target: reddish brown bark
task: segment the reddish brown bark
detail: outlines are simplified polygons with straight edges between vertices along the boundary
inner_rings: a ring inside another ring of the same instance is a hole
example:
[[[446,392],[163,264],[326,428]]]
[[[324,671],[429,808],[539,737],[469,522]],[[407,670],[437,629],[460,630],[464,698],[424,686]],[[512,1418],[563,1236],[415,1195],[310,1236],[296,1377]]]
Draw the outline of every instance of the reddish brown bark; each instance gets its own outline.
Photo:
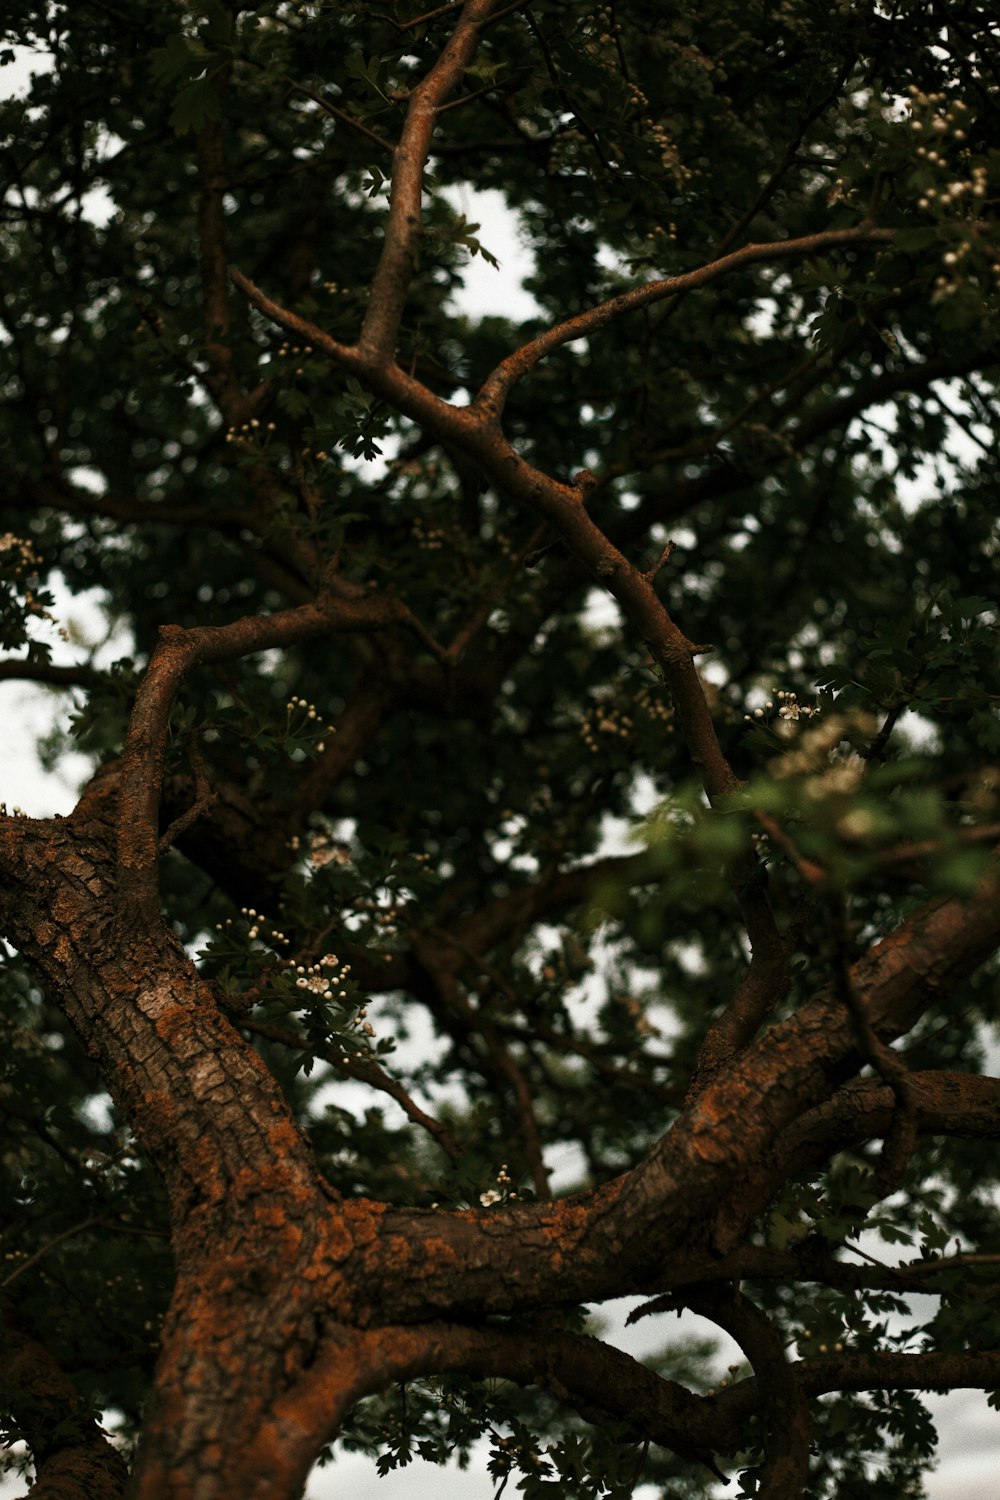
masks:
[[[858,1060],[851,1020],[833,994],[816,998],[732,1062],[696,1097],[640,1168],[588,1198],[476,1212],[401,1211],[370,1202],[337,1202],[260,1059],[225,1018],[187,955],[160,926],[114,923],[114,841],[109,823],[81,817],[57,821],[3,820],[4,926],[59,1000],[168,1186],[178,1275],[136,1482],[140,1495],[295,1495],[320,1447],[358,1396],[412,1370],[489,1370],[494,1340],[476,1342],[461,1320],[677,1284],[714,1283],[764,1194],[804,1156],[883,1129],[891,1092],[883,1086],[838,1086]],[[910,1025],[934,994],[974,966],[1000,937],[1000,906],[992,885],[972,901],[934,901],[854,966],[853,979],[883,1037]],[[916,1076],[913,1086],[926,1123],[1000,1133],[991,1083]],[[753,1312],[728,1303],[715,1311],[743,1340],[772,1403],[772,1426],[790,1426],[780,1389],[798,1411],[800,1369],[777,1381]],[[512,1332],[491,1367],[558,1382],[585,1405],[594,1396],[581,1363],[577,1390],[569,1335],[564,1362],[535,1366],[531,1340]],[[682,1420],[673,1438],[680,1451],[702,1452],[707,1429],[679,1396]],[[783,1448],[775,1455],[775,1494],[792,1494],[801,1465]],[[675,1418],[662,1416],[656,1429],[665,1436]]]

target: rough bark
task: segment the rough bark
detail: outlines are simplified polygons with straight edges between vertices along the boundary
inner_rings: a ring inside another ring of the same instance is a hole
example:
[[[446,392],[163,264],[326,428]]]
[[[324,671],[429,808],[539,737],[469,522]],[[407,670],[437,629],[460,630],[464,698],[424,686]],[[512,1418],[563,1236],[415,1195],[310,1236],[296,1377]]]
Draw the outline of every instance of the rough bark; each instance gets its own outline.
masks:
[[[49,821],[4,818],[0,843],[5,879],[0,912],[6,930],[60,1004],[168,1188],[177,1276],[134,1486],[141,1497],[295,1496],[318,1450],[359,1397],[415,1370],[514,1370],[537,1377],[530,1339],[498,1347],[495,1361],[467,1320],[702,1281],[713,1285],[763,1198],[806,1150],[825,1152],[846,1136],[866,1138],[885,1119],[885,1089],[841,1087],[860,1062],[852,1021],[834,993],[816,997],[728,1065],[695,1097],[642,1165],[589,1197],[473,1212],[403,1211],[368,1201],[341,1201],[319,1171],[270,1073],[221,1010],[209,985],[163,924],[116,918],[114,836],[108,820],[80,816]],[[854,965],[853,981],[882,1037],[910,1027],[924,1006],[976,966],[1000,939],[1000,904],[992,881],[972,901],[934,900]],[[767,1394],[772,1428],[789,1425],[785,1397],[799,1411],[798,1372],[775,1381],[770,1347],[751,1310],[715,1301],[717,1319],[743,1339]],[[922,1094],[928,1120],[959,1108],[961,1086],[931,1077]],[[703,1452],[709,1438],[689,1399],[675,1437],[678,1450]],[[782,1446],[774,1459],[774,1494],[794,1494],[802,1464]],[[988,1132],[996,1094],[978,1086]],[[578,1399],[594,1395],[581,1372]]]

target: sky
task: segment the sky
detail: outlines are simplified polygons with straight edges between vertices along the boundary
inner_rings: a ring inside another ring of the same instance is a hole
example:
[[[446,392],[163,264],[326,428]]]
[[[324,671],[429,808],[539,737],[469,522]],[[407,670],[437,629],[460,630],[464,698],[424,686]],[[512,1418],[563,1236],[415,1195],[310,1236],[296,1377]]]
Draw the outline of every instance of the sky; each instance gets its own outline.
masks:
[[[36,750],[37,740],[67,715],[69,695],[14,682],[0,682],[0,709],[6,729],[0,800],[37,817],[70,812],[89,761],[83,756],[61,757],[57,771],[43,771]],[[939,1466],[927,1483],[927,1500],[1000,1500],[1000,1414],[987,1408],[983,1392],[961,1391],[926,1398],[938,1421]],[[308,1488],[309,1500],[471,1500],[488,1500],[494,1488],[486,1469],[486,1445],[467,1471],[417,1462],[382,1479],[377,1475],[373,1461],[354,1455],[341,1456],[332,1466],[315,1471]],[[519,283],[531,268],[531,257],[519,241],[515,225],[499,194],[454,190],[454,206],[479,226],[479,239],[500,261],[499,272],[479,256],[471,260],[463,291],[456,300],[457,310],[474,314],[495,312],[513,316],[532,315],[538,308]],[[639,1359],[654,1352],[657,1340],[708,1329],[701,1319],[650,1319],[626,1331],[625,1316],[638,1299],[627,1299],[601,1309],[607,1339]],[[55,615],[72,639],[67,644],[52,633],[53,660],[65,664],[85,659],[87,647],[105,634],[96,593],[87,600],[60,598]],[[15,64],[0,71],[0,96],[25,88],[31,60],[21,55]],[[128,647],[112,639],[97,654],[96,665],[106,664]],[[738,1356],[733,1344],[719,1336],[719,1369]],[[0,1479],[0,1500],[23,1494],[23,1483]],[[639,1486],[635,1500],[648,1500],[653,1491]],[[716,1484],[717,1500],[733,1492]],[[102,204],[93,204],[95,218],[103,212]]]

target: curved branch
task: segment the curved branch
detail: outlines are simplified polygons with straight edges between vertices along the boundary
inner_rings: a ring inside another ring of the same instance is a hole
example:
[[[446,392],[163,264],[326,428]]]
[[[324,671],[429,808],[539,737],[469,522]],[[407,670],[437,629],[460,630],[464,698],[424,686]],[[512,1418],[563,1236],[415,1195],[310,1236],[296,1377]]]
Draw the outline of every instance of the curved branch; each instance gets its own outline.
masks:
[[[701,1166],[685,1196],[685,1206],[724,1163],[735,1182],[742,1171],[764,1161],[766,1153],[805,1110],[820,1104],[829,1091],[860,1065],[854,1027],[838,996],[828,989],[756,1043],[697,1099],[637,1170],[625,1196],[635,1194],[637,1206],[676,1190],[678,1165]],[[866,1007],[872,1025],[883,1042],[906,1033],[934,1000],[942,1000],[959,979],[971,973],[1000,945],[1000,872],[995,865],[969,900],[951,897],[931,900],[853,965],[850,980]],[[723,1203],[716,1220],[716,1248],[725,1252],[739,1242],[748,1221],[745,1192],[740,1202]]]
[[[388,1210],[384,1222],[411,1245],[407,1279],[394,1286],[386,1314],[394,1317],[463,1316],[472,1311],[509,1312],[544,1305],[547,1297],[588,1301],[669,1284],[672,1278],[701,1279],[741,1244],[748,1222],[796,1163],[794,1128],[803,1111],[817,1108],[862,1062],[851,1021],[838,997],[829,990],[774,1027],[727,1068],[689,1105],[638,1167],[590,1195],[487,1213],[445,1212],[434,1219],[431,1254],[421,1232],[421,1220]],[[1000,908],[996,880],[989,880],[973,900],[931,901],[854,966],[852,977],[882,1038],[909,1028],[932,999],[944,995],[1000,942]],[[963,1086],[928,1084],[937,1103],[957,1114]],[[821,1139],[802,1143],[803,1158],[829,1150],[830,1130]],[[886,1088],[878,1102],[888,1115],[893,1093]]]
[[[435,1341],[436,1370],[482,1377],[503,1377],[524,1385],[541,1385],[585,1416],[611,1416],[627,1423],[639,1437],[648,1438],[687,1459],[707,1466],[716,1477],[725,1479],[711,1458],[716,1445],[707,1404],[680,1384],[654,1373],[629,1355],[597,1339],[548,1329],[537,1332],[494,1328],[476,1329],[454,1326],[430,1335]]]
[[[724,1479],[711,1458],[716,1445],[710,1405],[679,1384],[655,1374],[628,1355],[596,1339],[551,1328],[531,1331],[500,1326],[476,1327],[434,1322],[425,1324],[382,1327],[362,1337],[362,1347],[353,1364],[358,1374],[350,1390],[345,1390],[344,1359],[336,1345],[312,1367],[305,1400],[335,1428],[357,1400],[409,1376],[454,1373],[479,1378],[505,1378],[523,1385],[541,1385],[585,1415],[611,1416],[627,1423],[639,1437],[647,1437],[689,1460],[706,1465],[717,1477]]]
[[[776,1137],[769,1152],[752,1167],[742,1181],[738,1216],[727,1204],[721,1212],[728,1219],[730,1243],[738,1236],[737,1222],[745,1229],[791,1176],[828,1160],[837,1151],[881,1137],[890,1132],[897,1102],[891,1088],[878,1079],[854,1079],[837,1090],[831,1097],[807,1109]],[[958,1073],[937,1071],[910,1074],[918,1134],[996,1141],[1000,1139],[1000,1079]]]
[[[498,419],[514,386],[546,356],[563,345],[596,332],[617,317],[655,303],[677,293],[698,289],[745,265],[818,254],[840,247],[848,248],[863,244],[889,244],[895,239],[895,231],[864,222],[851,229],[830,230],[783,241],[746,245],[687,273],[643,284],[559,323],[508,356],[488,375],[472,405]]]
[[[762,1500],[801,1500],[808,1472],[810,1425],[807,1401],[792,1365],[788,1362],[780,1333],[754,1304],[740,1294],[737,1285],[715,1284],[683,1298],[687,1306],[719,1325],[736,1340],[754,1369],[765,1421],[764,1461],[761,1492]]]
[[[230,660],[273,648],[295,644],[324,633],[378,629],[402,620],[410,614],[394,600],[368,597],[311,603],[262,617],[245,617],[225,626],[185,628],[165,625],[137,693],[129,725],[121,769],[118,824],[118,905],[120,918],[127,910],[147,922],[156,922],[159,913],[157,883],[159,805],[165,765],[170,710],[183,681],[197,665]]]
[[[890,1084],[871,1078],[851,1080],[829,1098],[801,1115],[774,1143],[783,1175],[795,1171],[821,1154],[830,1154],[849,1145],[884,1135],[890,1125],[896,1097]],[[1000,1078],[955,1072],[929,1071],[909,1074],[919,1132],[967,1139],[1000,1140]]]
[[[426,386],[391,362],[376,362],[365,357],[358,346],[340,343],[314,324],[272,300],[251,280],[235,267],[230,267],[230,278],[263,315],[289,333],[321,350],[340,368],[355,374],[386,400],[394,404],[399,412],[420,423],[439,438],[472,451],[469,439],[479,425],[467,407],[457,407],[437,396]]]

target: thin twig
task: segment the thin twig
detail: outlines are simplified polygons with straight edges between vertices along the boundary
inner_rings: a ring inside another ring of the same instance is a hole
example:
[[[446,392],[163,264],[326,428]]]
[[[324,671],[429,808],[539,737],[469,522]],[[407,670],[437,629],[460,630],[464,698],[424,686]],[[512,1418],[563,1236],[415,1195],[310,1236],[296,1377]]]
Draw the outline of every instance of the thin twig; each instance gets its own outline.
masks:
[[[646,570],[643,576],[649,583],[653,582],[668,562],[675,545],[673,541],[668,541],[658,558],[650,568]]]
[[[427,23],[461,8],[466,0],[448,0],[450,1],[405,23],[393,22],[399,31],[406,31]],[[486,24],[490,25],[523,8],[528,4],[530,0],[514,0],[514,2],[494,13]]]
[[[876,1173],[876,1185],[882,1199],[897,1187],[917,1142],[918,1108],[917,1093],[905,1060],[877,1036],[864,1003],[854,985],[848,955],[845,903],[841,896],[833,896],[827,905],[833,952],[834,983],[838,994],[852,1018],[860,1049],[866,1060],[892,1090],[896,1103],[890,1128],[885,1138]]]
[[[195,797],[191,806],[171,823],[159,840],[159,853],[162,858],[180,836],[213,806],[217,799],[217,794],[211,787],[201,750],[196,740],[192,739],[189,746],[189,756],[194,774],[195,786]]]
[[[761,810],[756,810],[753,817],[770,839],[788,858],[801,877],[813,888],[819,888],[826,883],[826,873],[822,866],[802,855],[793,841],[774,816]]]
[[[100,1217],[90,1216],[84,1220],[54,1236],[14,1269],[0,1284],[0,1290],[5,1289],[36,1264],[59,1244],[75,1236],[100,1223]]]
[[[396,23],[399,30],[404,31],[415,28],[421,25],[428,23],[461,7],[466,0],[448,0],[448,3],[444,4],[409,21],[402,23]]]
[[[437,948],[440,943],[464,953],[464,949],[442,930],[431,928],[412,934],[415,955],[434,987],[443,1006],[451,1016],[459,1018],[466,1034],[477,1036],[485,1047],[486,1056],[479,1055],[478,1062],[502,1099],[506,1087],[513,1091],[518,1126],[525,1157],[535,1191],[544,1199],[552,1194],[544,1160],[542,1138],[532,1095],[522,1070],[508,1048],[498,1027],[482,1008],[477,1008],[465,993],[454,968],[440,961]],[[506,990],[506,981],[499,975],[499,986]]]
[[[422,1110],[398,1081],[394,1079],[373,1059],[346,1056],[342,1050],[329,1044],[317,1044],[293,1031],[241,1015],[237,1019],[240,1027],[274,1042],[322,1059],[338,1069],[342,1074],[358,1079],[392,1098],[399,1104],[410,1120],[428,1133],[454,1163],[460,1161],[464,1152],[446,1126]]]
[[[530,564],[529,560],[538,554],[539,545],[548,531],[544,523],[534,530],[524,548],[516,554],[498,590],[489,592],[481,600],[469,619],[455,634],[444,653],[444,658],[449,664],[456,665],[474,637],[483,627],[501,599],[508,594],[522,568]]]
[[[295,80],[288,75],[284,75],[283,80],[291,89],[309,98],[328,114],[375,145],[382,151],[391,154],[395,148],[391,142],[370,129],[352,116],[313,90]]]
[[[907,699],[902,699],[890,708],[881,727],[870,743],[858,752],[862,759],[869,762],[875,761],[880,763],[885,761],[888,742],[897,721],[908,706]]]

